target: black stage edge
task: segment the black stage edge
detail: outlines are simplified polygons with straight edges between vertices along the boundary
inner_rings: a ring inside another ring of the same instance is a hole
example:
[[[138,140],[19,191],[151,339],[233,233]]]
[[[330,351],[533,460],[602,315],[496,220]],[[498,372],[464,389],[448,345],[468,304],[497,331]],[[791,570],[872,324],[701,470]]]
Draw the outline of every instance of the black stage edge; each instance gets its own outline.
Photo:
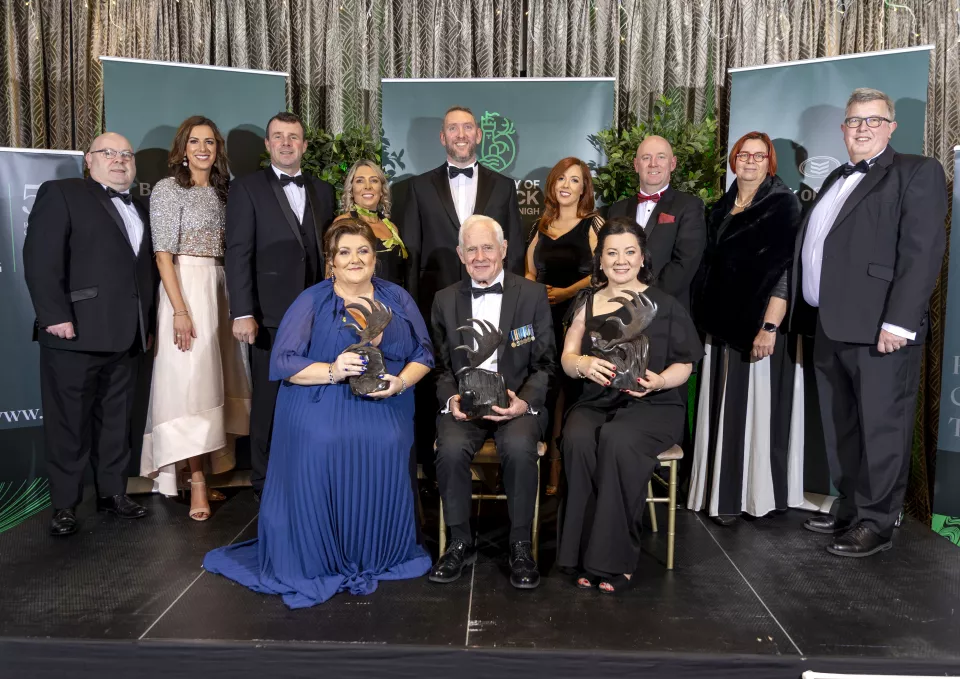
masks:
[[[188,519],[186,501],[141,497],[152,513],[143,520],[127,522],[94,513],[91,499],[80,507],[81,534],[63,540],[46,535],[48,511],[0,535],[0,677],[100,677],[132,672],[139,678],[165,677],[178,670],[199,677],[417,677],[452,674],[460,679],[501,675],[564,677],[727,677],[798,678],[803,671],[944,676],[960,673],[960,549],[911,519],[896,533],[894,549],[869,559],[839,559],[823,551],[829,539],[800,529],[805,513],[793,512],[722,528],[691,512],[678,510],[676,570],[665,572],[665,533],[646,532],[636,588],[617,598],[577,589],[552,566],[555,548],[555,500],[544,501],[541,547],[542,586],[523,593],[508,585],[505,560],[506,520],[502,502],[479,506],[480,561],[456,583],[440,587],[423,579],[384,583],[368,598],[342,594],[317,607],[290,612],[277,597],[259,595],[199,568],[208,549],[256,535],[257,506],[249,490],[239,490],[215,507],[212,520],[199,524]],[[425,495],[427,546],[436,553],[436,499]],[[667,521],[662,504],[657,511],[662,531]]]

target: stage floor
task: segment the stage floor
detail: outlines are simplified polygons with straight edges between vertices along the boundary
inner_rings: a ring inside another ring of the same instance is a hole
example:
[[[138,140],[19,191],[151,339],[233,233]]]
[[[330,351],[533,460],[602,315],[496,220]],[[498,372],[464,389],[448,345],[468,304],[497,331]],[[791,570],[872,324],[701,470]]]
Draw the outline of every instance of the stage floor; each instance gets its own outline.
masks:
[[[665,571],[665,534],[646,531],[637,587],[616,598],[578,589],[552,566],[555,547],[555,501],[544,501],[541,545],[542,585],[535,591],[516,591],[508,584],[505,555],[506,525],[501,503],[483,505],[478,523],[482,557],[454,585],[438,586],[424,579],[382,583],[373,595],[358,598],[345,593],[313,609],[290,611],[279,598],[257,594],[200,568],[203,555],[211,548],[256,536],[257,505],[250,490],[233,490],[208,523],[196,523],[187,518],[185,502],[153,496],[138,496],[152,511],[146,519],[126,522],[95,513],[90,499],[80,509],[81,533],[62,540],[47,536],[48,511],[0,535],[0,650],[0,675],[41,677],[46,663],[58,663],[62,677],[64,655],[84,656],[85,642],[141,642],[111,646],[99,655],[145,659],[183,642],[210,641],[210,648],[263,648],[265,642],[301,642],[291,647],[349,644],[423,653],[461,649],[533,649],[567,659],[552,676],[564,676],[563,668],[586,667],[586,676],[617,675],[618,662],[638,677],[643,657],[662,672],[671,659],[718,668],[735,659],[741,676],[784,676],[777,667],[832,671],[873,668],[960,671],[960,550],[912,519],[896,532],[894,549],[869,559],[840,559],[824,552],[829,539],[800,529],[805,513],[791,512],[722,529],[695,512],[677,511],[676,570]],[[427,545],[436,554],[436,514],[425,496]],[[657,508],[662,532],[667,522],[662,505]],[[149,661],[144,673],[164,663]],[[104,669],[91,660],[89,671]]]

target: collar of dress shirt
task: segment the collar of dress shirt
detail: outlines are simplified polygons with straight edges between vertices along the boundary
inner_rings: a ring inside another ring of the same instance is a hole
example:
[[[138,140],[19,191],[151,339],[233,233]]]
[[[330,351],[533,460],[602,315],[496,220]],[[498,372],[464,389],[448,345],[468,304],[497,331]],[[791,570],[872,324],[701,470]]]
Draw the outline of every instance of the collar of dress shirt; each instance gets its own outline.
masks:
[[[480,285],[474,280],[471,281],[473,288],[483,288],[488,287],[497,283],[501,283],[501,287],[502,286],[505,276],[504,270],[501,270],[497,277],[486,286]]]
[[[106,190],[110,188],[112,188],[105,184],[99,184],[102,186],[104,190]],[[121,193],[127,194],[131,191],[130,190],[129,186],[126,190],[122,191],[119,192]]]
[[[467,163],[469,164],[462,165],[452,162],[448,159],[446,165],[456,167],[462,169],[470,168],[471,167],[476,168],[478,164],[478,160],[475,159],[472,163]]]
[[[871,165],[875,162],[877,158],[885,152],[888,147],[889,146],[885,146],[879,153],[872,157],[866,161]],[[856,164],[849,160],[847,164],[852,165]]]
[[[302,169],[297,171],[295,174],[291,175],[279,169],[275,166],[271,164],[271,166],[277,177],[279,179],[282,174],[287,174],[294,177],[302,175]]]
[[[638,189],[638,193],[646,196],[657,195],[662,195],[669,187],[669,183],[663,186],[663,187],[653,194],[649,194],[645,192],[641,189]]]

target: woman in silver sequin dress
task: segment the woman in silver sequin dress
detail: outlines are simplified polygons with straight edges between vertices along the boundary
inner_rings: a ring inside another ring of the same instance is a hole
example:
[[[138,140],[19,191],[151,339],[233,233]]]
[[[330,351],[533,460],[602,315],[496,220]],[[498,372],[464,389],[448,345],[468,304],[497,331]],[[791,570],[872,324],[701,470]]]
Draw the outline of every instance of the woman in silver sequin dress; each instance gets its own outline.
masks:
[[[150,211],[154,251],[162,282],[159,290],[157,334],[150,404],[141,460],[141,474],[155,480],[154,490],[169,496],[178,493],[178,470],[188,471],[191,494],[189,517],[202,522],[210,517],[209,499],[224,499],[220,493],[207,488],[205,472],[217,474],[234,468],[234,438],[249,433],[250,379],[245,355],[231,331],[223,264],[225,215],[229,173],[222,135],[212,121],[196,115],[181,123],[167,162],[173,175],[156,183],[151,196]]]

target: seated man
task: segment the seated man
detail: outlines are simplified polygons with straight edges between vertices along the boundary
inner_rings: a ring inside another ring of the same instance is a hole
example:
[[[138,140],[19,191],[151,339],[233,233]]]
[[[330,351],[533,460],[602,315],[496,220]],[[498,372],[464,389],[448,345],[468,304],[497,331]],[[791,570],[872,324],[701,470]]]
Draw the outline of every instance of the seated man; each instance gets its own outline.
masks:
[[[448,583],[459,579],[464,565],[475,563],[476,555],[470,524],[471,504],[471,460],[487,439],[493,436],[501,461],[511,526],[510,549],[511,585],[525,590],[538,587],[540,576],[532,554],[531,532],[537,488],[537,443],[542,440],[548,423],[544,403],[554,372],[556,350],[549,304],[544,286],[503,270],[508,243],[504,239],[502,227],[492,218],[473,214],[460,227],[457,252],[471,278],[441,290],[433,300],[431,316],[436,362],[438,368],[437,393],[442,409],[437,425],[436,467],[445,520],[451,530],[451,541],[429,576],[431,582]],[[510,404],[505,408],[494,407],[495,414],[471,420],[461,411],[457,372],[469,365],[469,355],[457,346],[474,346],[474,336],[457,329],[471,324],[468,319],[488,320],[504,334],[498,349],[478,367],[502,374]]]

